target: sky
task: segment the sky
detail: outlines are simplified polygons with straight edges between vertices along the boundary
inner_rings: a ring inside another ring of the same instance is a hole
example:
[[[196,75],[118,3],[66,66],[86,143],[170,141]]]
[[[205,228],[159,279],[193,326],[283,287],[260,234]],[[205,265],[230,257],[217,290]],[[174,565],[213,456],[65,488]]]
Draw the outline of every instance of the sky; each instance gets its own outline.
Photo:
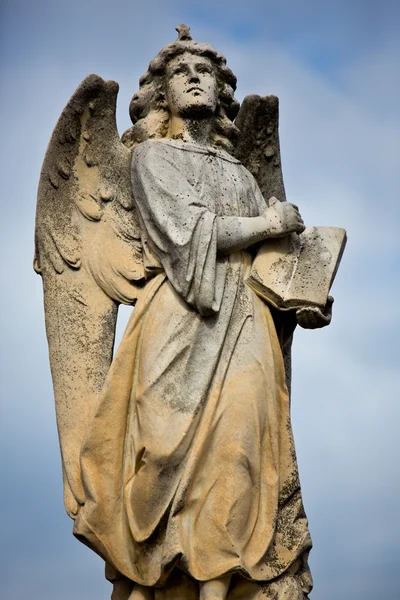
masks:
[[[0,596],[9,600],[99,600],[110,598],[110,585],[103,579],[103,561],[71,536],[72,523],[63,510],[61,470],[44,324],[41,279],[32,271],[33,237],[36,194],[42,160],[54,125],[70,95],[89,72],[120,82],[117,117],[120,133],[129,127],[128,104],[150,59],[167,43],[175,39],[175,25],[189,23],[194,39],[209,42],[224,54],[238,78],[237,96],[240,101],[249,93],[280,96],[280,141],[287,198],[299,206],[306,224],[346,227],[349,240],[334,287],[334,315],[331,327],[317,331],[297,330],[294,345],[292,415],[304,500],[314,544],[310,559],[315,585],[312,600],[396,600],[400,599],[399,436],[400,245],[399,240],[399,108],[400,4],[390,0],[280,0],[212,1],[168,0],[93,2],[86,0],[3,0],[0,9],[0,95],[2,191],[1,253],[3,257],[1,285],[1,378],[0,465],[1,475]],[[124,307],[119,319],[119,338],[131,310]]]

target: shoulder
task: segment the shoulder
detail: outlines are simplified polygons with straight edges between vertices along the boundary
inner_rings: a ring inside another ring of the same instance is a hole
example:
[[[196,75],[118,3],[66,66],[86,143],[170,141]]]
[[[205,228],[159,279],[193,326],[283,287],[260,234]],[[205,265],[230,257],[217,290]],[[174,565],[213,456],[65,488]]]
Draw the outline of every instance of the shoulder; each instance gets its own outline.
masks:
[[[166,153],[167,145],[161,140],[153,139],[149,139],[139,144],[133,149],[132,154],[132,158],[136,159],[140,159],[147,156],[162,155]]]
[[[176,161],[176,157],[174,156],[173,149],[161,140],[151,139],[141,143],[132,150],[132,169],[135,171],[149,170],[153,172],[158,172],[167,166],[173,166]]]

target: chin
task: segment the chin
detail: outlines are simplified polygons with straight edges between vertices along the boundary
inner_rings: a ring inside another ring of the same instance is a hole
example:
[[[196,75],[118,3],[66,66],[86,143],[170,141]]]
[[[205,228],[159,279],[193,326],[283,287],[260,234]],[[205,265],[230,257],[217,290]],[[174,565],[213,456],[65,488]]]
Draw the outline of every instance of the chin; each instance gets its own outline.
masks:
[[[192,103],[186,107],[182,107],[180,114],[181,117],[187,119],[189,118],[194,119],[203,119],[212,118],[215,113],[215,108],[208,103],[199,101],[200,102]]]

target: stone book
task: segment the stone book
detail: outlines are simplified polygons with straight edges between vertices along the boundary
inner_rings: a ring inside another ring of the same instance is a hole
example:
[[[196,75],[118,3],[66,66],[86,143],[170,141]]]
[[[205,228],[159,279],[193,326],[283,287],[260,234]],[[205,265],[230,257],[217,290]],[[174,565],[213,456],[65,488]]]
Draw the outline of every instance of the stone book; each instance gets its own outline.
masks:
[[[346,232],[343,228],[331,227],[309,227],[301,235],[293,234],[280,238],[266,240],[260,247],[253,262],[251,271],[246,283],[260,296],[279,310],[288,310],[312,306],[324,308],[346,244]]]

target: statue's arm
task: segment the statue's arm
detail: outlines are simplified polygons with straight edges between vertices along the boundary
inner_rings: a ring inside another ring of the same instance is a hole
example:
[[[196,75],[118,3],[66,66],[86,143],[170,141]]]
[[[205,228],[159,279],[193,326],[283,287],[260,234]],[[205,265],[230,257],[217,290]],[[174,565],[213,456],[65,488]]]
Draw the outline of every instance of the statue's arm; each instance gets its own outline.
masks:
[[[281,237],[294,232],[301,233],[304,229],[304,224],[296,206],[286,202],[282,203],[273,198],[270,202],[268,206],[261,215],[254,217],[217,217],[217,226],[218,230],[217,239],[218,254],[227,254],[247,247],[268,238],[272,238]]]
[[[185,243],[201,218],[207,213],[210,219],[215,220],[217,232],[217,252],[222,256],[247,247],[269,237],[280,237],[295,232],[299,233],[304,230],[304,224],[296,206],[286,202],[282,203],[272,198],[267,206],[264,200],[258,217],[218,216],[211,212],[203,203],[194,186],[190,184],[173,160],[168,146],[151,142],[137,149],[132,159],[132,181],[138,208],[145,226],[151,233],[150,237],[157,247],[156,252],[162,260],[165,253],[170,254],[167,247]],[[169,259],[165,255],[164,262]],[[262,197],[258,189],[258,194]]]
[[[177,160],[176,149],[159,141],[148,140],[136,147],[133,152],[131,173],[134,197],[143,233],[144,246],[160,263],[170,283],[178,294],[202,315],[218,312],[219,306],[216,296],[215,268],[217,253],[217,230],[216,215],[212,213],[193,185],[188,180],[181,164]]]

